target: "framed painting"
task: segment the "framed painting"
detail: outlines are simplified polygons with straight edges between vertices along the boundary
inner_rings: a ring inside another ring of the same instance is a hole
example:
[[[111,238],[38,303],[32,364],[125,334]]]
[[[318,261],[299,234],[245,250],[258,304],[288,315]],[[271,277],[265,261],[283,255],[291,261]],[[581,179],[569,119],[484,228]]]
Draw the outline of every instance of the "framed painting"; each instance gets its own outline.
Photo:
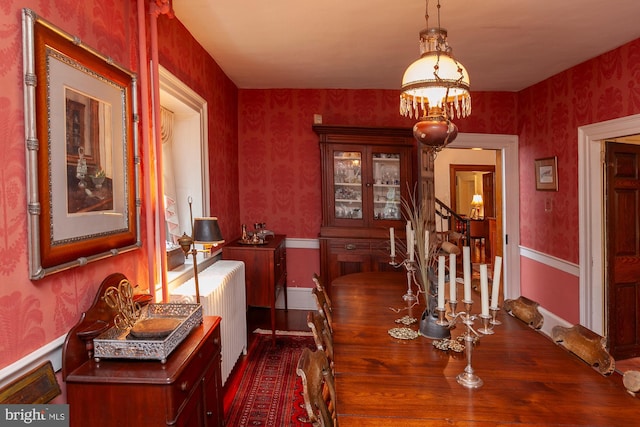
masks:
[[[557,157],[553,157],[543,158],[535,160],[535,168],[536,190],[549,191],[558,191],[557,162]]]
[[[138,179],[139,169],[136,110],[136,75],[36,15],[32,10],[23,9],[23,42],[26,157],[29,246],[29,274],[33,281],[48,275],[139,248],[140,242]]]

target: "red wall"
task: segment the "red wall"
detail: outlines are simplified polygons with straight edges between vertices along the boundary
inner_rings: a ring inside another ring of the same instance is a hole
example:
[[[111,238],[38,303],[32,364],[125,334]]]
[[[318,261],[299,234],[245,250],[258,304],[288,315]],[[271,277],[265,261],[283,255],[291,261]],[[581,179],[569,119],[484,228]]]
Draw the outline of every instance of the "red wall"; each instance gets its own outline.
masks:
[[[206,100],[208,112],[209,163],[211,214],[218,217],[221,231],[226,240],[239,233],[238,162],[237,133],[238,89],[177,19],[170,19],[163,15],[158,18],[158,30],[159,60],[160,64]]]
[[[311,129],[313,114],[323,114],[324,123],[381,126],[412,126],[412,121],[398,116],[398,90],[238,90],[178,21],[159,18],[160,62],[199,93],[208,101],[212,191],[212,212],[219,216],[223,233],[231,238],[240,234],[240,224],[264,221],[269,228],[293,238],[316,238],[320,223],[320,179],[318,139]],[[28,279],[23,108],[21,7],[31,7],[42,16],[138,73],[137,1],[111,2],[88,0],[82,2],[23,0],[20,5],[9,3],[0,8],[0,47],[4,60],[0,65],[0,142],[4,156],[0,177],[0,254],[0,273],[3,284],[0,291],[0,369],[66,333],[90,303],[101,280],[113,271],[121,271],[136,283],[147,284],[146,248],[33,282]],[[640,39],[517,93],[474,93],[472,117],[456,121],[461,132],[519,134],[520,143],[521,201],[521,245],[574,263],[578,260],[577,183],[577,126],[640,113]],[[560,192],[536,192],[533,183],[533,159],[558,155]],[[558,281],[535,279],[544,268],[531,264],[522,278],[522,289],[537,289],[539,299],[553,299]],[[294,280],[306,283],[318,260],[312,259],[306,270],[297,265]],[[311,259],[314,251],[302,250],[291,257],[297,261]],[[577,289],[560,292],[566,301],[578,301]],[[552,198],[553,212],[544,212],[544,198]],[[148,241],[142,214],[143,245]]]
[[[256,222],[267,222],[267,228],[291,238],[317,238],[320,230],[321,218],[321,175],[318,137],[312,130],[313,114],[323,115],[323,124],[342,124],[368,126],[399,126],[412,127],[415,120],[402,117],[399,113],[399,90],[352,90],[306,89],[246,90],[242,88],[239,92],[239,181],[241,222],[251,225]],[[512,93],[481,93],[473,93],[474,110],[470,118],[456,121],[461,132],[495,133],[512,134],[516,132],[516,96]],[[311,275],[319,269],[319,252],[306,249],[287,248],[288,258],[302,262],[288,262],[288,279],[291,286],[312,286]]]
[[[79,37],[84,42],[133,71],[138,71],[136,7],[134,1],[114,2],[91,0],[79,2],[46,2],[32,0],[16,2],[4,2],[0,10],[0,26],[2,33],[0,44],[3,60],[0,66],[0,140],[3,166],[0,170],[0,298],[0,369],[68,332],[93,300],[97,287],[106,276],[116,271],[124,273],[132,282],[146,287],[147,267],[144,249],[135,251],[50,276],[38,281],[30,282],[28,270],[27,224],[23,93],[21,7],[28,7],[66,31]],[[143,214],[142,230],[144,243],[144,218]]]
[[[640,39],[581,64],[520,92],[518,96],[518,124],[520,167],[521,245],[573,263],[579,263],[578,231],[578,127],[589,124],[640,113]],[[534,159],[558,156],[558,172],[559,192],[535,191]],[[551,212],[545,212],[545,199],[550,200],[553,207]]]
[[[337,124],[369,126],[413,126],[415,120],[402,117],[399,113],[399,90],[352,90],[306,89],[249,90],[239,89],[239,127],[238,138],[240,166],[239,177],[241,221],[245,223],[266,222],[268,228],[292,238],[317,238],[321,221],[321,188],[320,153],[318,139],[312,128],[314,114],[323,115],[323,124]],[[473,93],[474,109],[471,118],[455,120],[461,132],[494,133],[512,134],[516,132],[516,95],[511,93]]]

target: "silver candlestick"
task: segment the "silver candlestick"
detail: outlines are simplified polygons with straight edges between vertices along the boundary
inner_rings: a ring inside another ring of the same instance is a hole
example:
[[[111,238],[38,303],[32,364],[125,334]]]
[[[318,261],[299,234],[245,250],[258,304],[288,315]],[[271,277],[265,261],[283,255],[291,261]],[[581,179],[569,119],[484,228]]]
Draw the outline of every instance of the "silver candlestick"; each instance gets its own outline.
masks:
[[[465,347],[467,364],[463,372],[456,376],[456,381],[464,387],[474,389],[483,386],[483,380],[475,374],[472,364],[472,358],[474,346],[474,342],[483,335],[495,334],[493,328],[495,324],[490,321],[495,318],[496,309],[489,315],[472,315],[471,312],[473,304],[473,300],[463,300],[464,310],[455,314],[455,306],[451,307],[448,314],[445,308],[438,308],[438,320],[436,324],[452,329],[459,318],[466,327],[464,334]],[[475,319],[480,319],[483,326],[476,331],[473,327]],[[458,301],[453,301],[456,306]],[[451,316],[448,319],[447,315]]]

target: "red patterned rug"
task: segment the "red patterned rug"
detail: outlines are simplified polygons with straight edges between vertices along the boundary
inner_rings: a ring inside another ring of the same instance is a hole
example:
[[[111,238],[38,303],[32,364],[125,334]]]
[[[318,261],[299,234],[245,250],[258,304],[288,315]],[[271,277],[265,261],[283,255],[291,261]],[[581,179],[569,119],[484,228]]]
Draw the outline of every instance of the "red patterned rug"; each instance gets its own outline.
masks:
[[[312,336],[295,336],[279,335],[274,346],[270,333],[266,335],[258,335],[247,356],[246,364],[236,393],[227,413],[226,425],[232,427],[269,426],[273,427],[296,426],[309,426],[310,424],[302,421],[307,416],[303,406],[301,379],[296,375],[296,367],[303,348],[308,347],[314,349],[315,345]]]

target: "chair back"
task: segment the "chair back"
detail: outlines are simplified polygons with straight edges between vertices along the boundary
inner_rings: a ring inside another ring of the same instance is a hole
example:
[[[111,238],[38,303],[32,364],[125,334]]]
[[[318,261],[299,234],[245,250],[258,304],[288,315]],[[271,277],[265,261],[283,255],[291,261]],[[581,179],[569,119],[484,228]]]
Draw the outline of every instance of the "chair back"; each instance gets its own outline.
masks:
[[[325,286],[324,286],[323,282],[319,276],[315,273],[313,273],[312,278],[313,282],[314,282],[316,287],[319,291],[324,292],[325,298],[329,307],[331,307],[331,301]]]
[[[336,405],[335,406],[336,395],[333,374],[332,374],[326,354],[322,351],[312,351],[308,348],[305,348],[298,362],[296,373],[301,377],[303,386],[303,395],[306,409],[309,419],[313,426],[320,427],[332,427],[337,426]]]
[[[333,328],[331,308],[330,302],[328,301],[327,296],[324,290],[320,290],[317,287],[312,289],[312,294],[316,302],[317,307],[319,312],[326,320],[329,327],[330,332],[333,333]]]
[[[307,322],[313,334],[316,345],[318,350],[324,351],[328,358],[331,366],[333,363],[333,339],[326,319],[319,313],[310,311],[307,316]]]

